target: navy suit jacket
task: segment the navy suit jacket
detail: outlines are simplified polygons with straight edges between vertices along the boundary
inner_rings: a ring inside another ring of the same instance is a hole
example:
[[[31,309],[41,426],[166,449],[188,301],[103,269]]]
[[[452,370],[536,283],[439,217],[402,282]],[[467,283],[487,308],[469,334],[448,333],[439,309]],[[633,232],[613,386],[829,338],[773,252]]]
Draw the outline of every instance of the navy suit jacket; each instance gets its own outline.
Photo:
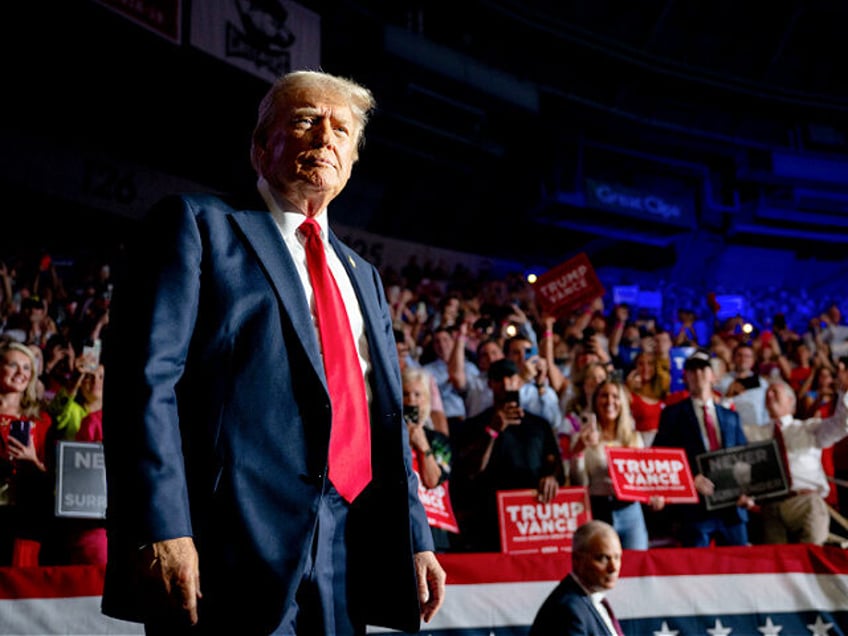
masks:
[[[270,632],[294,596],[309,546],[326,471],[330,423],[330,405],[319,346],[305,294],[288,250],[269,211],[237,211],[211,195],[167,198],[153,209],[140,230],[139,245],[127,279],[115,287],[110,346],[104,347],[107,373],[104,395],[104,438],[108,485],[109,558],[103,602],[104,613],[129,620],[145,620],[150,591],[136,578],[138,546],[169,538],[192,536],[198,548],[204,605],[219,609],[224,605]],[[416,632],[420,625],[413,552],[433,549],[431,534],[413,476],[406,429],[402,417],[400,374],[390,318],[378,272],[330,233],[329,240],[347,269],[363,314],[372,368],[368,380],[371,390],[372,482],[350,507],[345,547],[355,596],[350,601],[351,612],[364,622]]]
[[[690,467],[694,475],[698,474],[697,456],[708,451],[703,439],[700,426],[692,400],[689,398],[662,409],[658,430],[652,444],[653,447],[664,447],[681,448],[685,450]],[[715,409],[719,427],[723,449],[748,444],[744,433],[738,413],[715,403]],[[747,522],[748,518],[747,511],[736,506],[710,511],[706,510],[703,497],[699,496],[700,500],[699,504],[684,504],[674,507],[675,512],[679,513],[684,519],[694,521],[715,515],[722,516],[729,523]]]
[[[557,586],[546,599],[536,615],[528,636],[609,636],[609,630],[600,614],[594,606],[590,597],[569,573]]]

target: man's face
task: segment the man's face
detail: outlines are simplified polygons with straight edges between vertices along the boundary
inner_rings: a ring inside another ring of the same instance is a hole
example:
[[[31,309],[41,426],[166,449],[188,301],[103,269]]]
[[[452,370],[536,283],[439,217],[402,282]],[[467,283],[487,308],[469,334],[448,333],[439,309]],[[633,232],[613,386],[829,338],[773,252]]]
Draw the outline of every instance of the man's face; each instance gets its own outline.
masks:
[[[453,346],[453,339],[450,333],[446,331],[437,331],[433,337],[433,345],[434,351],[439,358],[446,361],[450,358]]]
[[[350,109],[340,96],[314,89],[303,90],[291,96],[272,127],[260,159],[260,171],[267,181],[286,198],[295,203],[317,196],[329,201],[343,189],[349,179],[353,165],[357,158],[358,128]]]
[[[612,590],[617,583],[621,566],[622,549],[618,538],[611,533],[601,533],[596,535],[590,540],[586,552],[574,555],[573,568],[577,576],[591,593]]]
[[[747,347],[739,347],[734,353],[734,364],[737,371],[749,371],[753,368],[755,360],[753,350]]]
[[[711,366],[692,368],[685,371],[685,378],[690,394],[697,397],[711,390],[714,382],[714,374]]]
[[[478,368],[482,371],[487,371],[491,363],[504,358],[504,354],[500,346],[497,343],[491,342],[481,346],[478,352],[477,363]]]
[[[793,403],[784,386],[776,383],[770,385],[766,391],[766,408],[771,418],[779,418],[793,413]]]
[[[516,364],[519,369],[523,368],[526,358],[527,353],[532,347],[532,343],[528,340],[519,339],[511,341],[509,345],[509,349],[506,357]]]
[[[517,391],[521,388],[522,380],[518,374],[504,377],[502,380],[490,380],[489,384],[492,390],[494,400],[496,404],[500,404],[504,403],[507,391]]]

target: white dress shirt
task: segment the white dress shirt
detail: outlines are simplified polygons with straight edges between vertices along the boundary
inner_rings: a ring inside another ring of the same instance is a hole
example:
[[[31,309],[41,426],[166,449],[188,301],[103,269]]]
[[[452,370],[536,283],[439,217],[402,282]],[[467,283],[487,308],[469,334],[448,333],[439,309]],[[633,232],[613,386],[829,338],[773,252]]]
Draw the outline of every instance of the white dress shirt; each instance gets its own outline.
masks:
[[[709,450],[710,448],[709,438],[707,434],[704,418],[704,406],[705,402],[696,398],[692,398],[695,413],[699,423],[701,433],[705,448]],[[714,427],[717,439],[721,448],[722,445],[722,439],[720,427],[714,400],[707,400],[706,405],[711,417]]]
[[[816,417],[801,421],[794,419],[792,415],[785,415],[779,419],[787,454],[792,490],[816,490],[823,498],[828,495],[830,488],[821,460],[821,449],[829,447],[848,435],[848,393],[839,396],[836,409],[833,416],[824,419]],[[770,422],[767,426],[744,427],[748,441],[765,441],[774,437],[774,426],[777,422]]]
[[[260,178],[257,186],[277,226],[293,260],[309,304],[312,320],[319,346],[321,342],[318,330],[313,291],[307,267],[306,254],[302,235],[297,229],[306,219],[305,215],[298,211],[291,210],[286,201],[275,193],[264,178]],[[367,374],[370,368],[370,357],[362,312],[352,284],[341,260],[328,241],[328,216],[326,208],[313,218],[319,225],[329,268],[340,291],[355,342],[365,383],[367,396],[370,404],[371,393],[367,378]]]

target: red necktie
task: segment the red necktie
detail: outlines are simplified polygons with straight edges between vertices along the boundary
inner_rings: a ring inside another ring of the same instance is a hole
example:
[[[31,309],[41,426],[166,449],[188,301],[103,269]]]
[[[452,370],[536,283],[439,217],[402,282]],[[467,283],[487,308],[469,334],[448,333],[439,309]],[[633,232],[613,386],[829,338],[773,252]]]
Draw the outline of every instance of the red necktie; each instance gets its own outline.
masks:
[[[786,479],[788,487],[791,488],[791,476],[787,451],[784,437],[782,431],[781,423],[780,419],[775,419],[773,425],[774,429],[773,436],[776,442],[781,455],[781,459],[784,465]]]
[[[625,636],[621,626],[614,613],[611,606],[605,597],[601,601],[601,603],[605,608],[614,627],[617,636]]]
[[[704,426],[706,430],[710,448],[708,449],[711,451],[719,450],[721,446],[718,439],[714,423],[709,410],[707,403],[703,403],[703,410]]]
[[[370,422],[364,380],[347,313],[337,285],[328,265],[318,223],[310,218],[298,226],[304,237],[308,271],[313,290],[316,315],[326,377],[332,408],[332,419],[329,446],[329,478],[341,496],[351,503],[372,479],[371,463]]]

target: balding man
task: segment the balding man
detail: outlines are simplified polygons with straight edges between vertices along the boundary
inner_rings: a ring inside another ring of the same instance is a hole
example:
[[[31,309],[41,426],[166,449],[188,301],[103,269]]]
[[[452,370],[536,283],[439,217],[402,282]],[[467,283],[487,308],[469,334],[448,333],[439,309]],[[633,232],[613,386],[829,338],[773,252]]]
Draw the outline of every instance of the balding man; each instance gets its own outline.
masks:
[[[771,381],[766,393],[765,404],[771,420],[767,425],[746,427],[747,439],[752,442],[773,439],[785,447],[791,491],[780,498],[763,499],[760,503],[763,517],[763,542],[770,544],[796,542],[823,545],[829,536],[830,516],[824,500],[830,489],[821,459],[822,449],[829,447],[848,435],[848,394],[841,392],[834,415],[824,419],[816,417],[801,421],[794,418],[796,403],[795,393],[787,383],[781,380]]]
[[[619,538],[613,527],[605,522],[593,520],[579,527],[573,536],[572,553],[572,570],[549,595],[537,613],[528,636],[622,636],[623,632],[605,596],[617,583],[621,566],[622,550]]]

